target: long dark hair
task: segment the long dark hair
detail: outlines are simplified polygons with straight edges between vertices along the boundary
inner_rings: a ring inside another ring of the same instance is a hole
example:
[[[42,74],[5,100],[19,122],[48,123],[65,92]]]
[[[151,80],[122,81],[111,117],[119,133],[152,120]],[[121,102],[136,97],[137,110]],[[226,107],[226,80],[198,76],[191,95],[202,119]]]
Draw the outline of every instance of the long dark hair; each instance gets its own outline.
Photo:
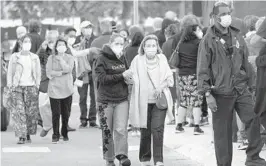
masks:
[[[59,37],[56,42],[54,48],[55,55],[58,55],[58,52],[56,48],[57,48],[58,42],[64,42],[67,49],[67,50],[70,48],[68,48],[66,40],[60,37]]]
[[[19,47],[18,50],[21,51],[22,50],[22,46],[23,42],[26,38],[29,38],[32,44],[32,38],[27,34],[25,35],[18,40]]]
[[[180,40],[181,43],[196,39],[197,37],[194,32],[198,29],[196,28],[200,26],[197,24],[194,25],[192,25],[185,27],[187,28],[183,28],[181,32],[182,32]]]

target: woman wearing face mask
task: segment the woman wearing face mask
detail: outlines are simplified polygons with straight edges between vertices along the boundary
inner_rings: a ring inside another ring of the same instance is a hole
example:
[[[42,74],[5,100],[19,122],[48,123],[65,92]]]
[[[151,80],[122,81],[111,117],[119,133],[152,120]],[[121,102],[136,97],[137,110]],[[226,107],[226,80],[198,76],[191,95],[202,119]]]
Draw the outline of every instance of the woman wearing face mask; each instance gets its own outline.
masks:
[[[163,145],[164,129],[165,119],[166,115],[169,115],[169,119],[173,120],[172,110],[173,102],[171,94],[169,87],[172,87],[174,85],[173,74],[168,64],[167,58],[163,55],[158,43],[158,38],[154,35],[147,35],[143,40],[139,48],[138,54],[133,60],[130,67],[130,71],[133,73],[132,82],[133,84],[131,97],[130,102],[130,120],[131,124],[135,127],[141,128],[141,136],[140,143],[139,160],[143,166],[150,166],[151,154],[151,135],[153,135],[153,156],[155,166],[163,166]],[[157,99],[163,92],[165,96],[167,101],[167,108],[163,109],[158,108],[156,104]]]
[[[15,136],[19,138],[18,144],[24,144],[26,140],[29,144],[31,141],[30,135],[35,135],[37,130],[37,119],[39,110],[38,103],[38,96],[39,88],[41,77],[41,70],[39,58],[37,55],[30,52],[31,46],[31,38],[26,35],[19,40],[19,44],[21,48],[21,51],[12,55],[9,63],[7,77],[7,85],[11,91],[11,99],[12,101],[10,107],[12,120],[15,133]]]
[[[40,100],[39,104],[40,114],[43,124],[43,128],[40,134],[41,137],[43,137],[47,135],[49,131],[52,127],[52,120],[51,116],[52,116],[50,104],[49,99],[47,92],[48,87],[49,79],[46,74],[46,67],[47,61],[50,55],[52,55],[54,52],[54,46],[57,39],[59,35],[58,31],[54,30],[50,30],[47,35],[46,38],[46,39],[43,43],[41,48],[37,51],[37,55],[39,56],[41,65],[41,81],[39,91],[40,91],[39,96],[39,100]]]
[[[109,44],[103,46],[99,57],[97,58],[95,68],[96,84],[97,94],[98,110],[102,132],[103,150],[103,157],[106,162],[106,166],[115,166],[114,161],[115,157],[120,161],[121,166],[129,166],[132,164],[128,158],[128,134],[127,130],[128,118],[128,110],[129,106],[128,99],[128,87],[125,81],[131,77],[130,71],[126,71],[127,65],[124,57],[122,51],[124,47],[124,39],[121,35],[117,34],[113,34],[110,39]]]
[[[65,53],[67,49],[67,42],[63,39],[58,39],[55,44],[55,54],[50,56],[49,57],[46,66],[46,74],[49,79],[48,90],[48,95],[50,98],[50,102],[52,113],[53,134],[52,139],[53,144],[59,142],[60,133],[59,135],[60,113],[62,120],[62,125],[61,132],[64,141],[69,141],[67,127],[68,123],[72,100],[72,95],[74,92],[72,71],[74,67],[74,60],[73,56]]]
[[[186,115],[187,109],[191,108],[194,119],[194,135],[198,135],[204,133],[199,126],[201,118],[202,111],[201,110],[201,105],[203,100],[203,96],[199,95],[197,89],[197,84],[196,71],[197,67],[198,47],[201,40],[203,36],[203,32],[197,23],[193,21],[189,21],[194,17],[186,16],[182,21],[183,26],[182,27],[183,31],[182,32],[181,38],[178,44],[179,48],[178,50],[179,52],[178,56],[179,56],[176,68],[179,68],[179,75],[180,99],[180,105],[178,109],[178,114],[176,131],[177,133],[184,132],[184,129],[182,125]]]

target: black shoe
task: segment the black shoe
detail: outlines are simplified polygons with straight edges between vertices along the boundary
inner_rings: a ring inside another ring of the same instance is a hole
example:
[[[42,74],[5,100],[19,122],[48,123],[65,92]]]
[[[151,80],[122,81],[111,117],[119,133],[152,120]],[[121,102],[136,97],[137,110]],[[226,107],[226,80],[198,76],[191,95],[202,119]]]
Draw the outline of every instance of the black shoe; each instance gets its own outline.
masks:
[[[182,128],[182,124],[177,124],[175,131],[176,130],[175,132],[178,133],[183,133],[185,131],[183,127]]]
[[[201,121],[200,122],[201,127],[202,126],[209,125],[208,117],[202,117]]]
[[[16,143],[19,144],[25,144],[25,138],[20,137],[18,142]]]
[[[129,157],[123,156],[120,158],[120,165],[123,166],[130,166],[131,165],[131,161],[127,158]]]
[[[88,123],[86,122],[82,122],[79,127],[81,129],[87,128]]]
[[[67,129],[69,132],[74,131],[75,131],[77,130],[68,126]]]
[[[42,127],[43,127],[43,121],[42,120],[38,120],[38,123],[37,124]]]
[[[186,121],[181,124],[184,126],[185,126],[189,124],[190,123]]]
[[[30,136],[31,135],[27,135],[26,141],[27,143],[31,143],[32,142]]]
[[[252,159],[254,160],[248,159],[246,160],[245,165],[248,166],[266,166],[266,161],[263,159],[259,157],[258,159]]]
[[[194,135],[200,135],[204,134],[204,131],[198,126],[197,125],[194,129]]]
[[[59,141],[59,139],[57,138],[52,138],[52,142],[53,144],[57,144]]]
[[[63,137],[63,141],[69,141],[69,138],[67,137]]]
[[[95,128],[100,128],[95,122],[91,122],[93,123],[90,123],[90,127]]]

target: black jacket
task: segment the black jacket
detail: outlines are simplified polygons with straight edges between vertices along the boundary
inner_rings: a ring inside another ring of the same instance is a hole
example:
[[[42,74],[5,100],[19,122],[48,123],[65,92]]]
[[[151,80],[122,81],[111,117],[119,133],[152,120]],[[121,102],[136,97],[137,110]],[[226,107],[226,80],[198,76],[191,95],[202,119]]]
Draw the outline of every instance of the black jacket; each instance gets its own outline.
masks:
[[[35,53],[38,51],[44,40],[38,33],[32,32],[34,33],[30,33],[28,34],[31,38],[31,42],[32,44],[30,52],[37,54]]]
[[[97,97],[97,101],[101,103],[119,103],[124,101],[128,99],[128,87],[124,80],[122,73],[127,69],[127,65],[124,56],[122,56],[119,60],[108,45],[105,45],[101,51],[100,55],[97,59],[95,68],[96,86],[98,94]]]
[[[228,94],[232,94],[235,89],[241,94],[250,86],[254,91],[255,85],[253,79],[252,81],[250,66],[248,59],[249,52],[245,42],[238,29],[233,27],[229,27],[229,33],[231,33],[231,36],[233,51],[232,59],[226,55],[226,51],[219,37],[215,34],[214,29],[214,25],[208,29],[206,34],[202,40],[199,47],[198,56],[197,70],[198,84],[199,93],[203,94],[207,91],[212,90],[213,93],[226,95]]]

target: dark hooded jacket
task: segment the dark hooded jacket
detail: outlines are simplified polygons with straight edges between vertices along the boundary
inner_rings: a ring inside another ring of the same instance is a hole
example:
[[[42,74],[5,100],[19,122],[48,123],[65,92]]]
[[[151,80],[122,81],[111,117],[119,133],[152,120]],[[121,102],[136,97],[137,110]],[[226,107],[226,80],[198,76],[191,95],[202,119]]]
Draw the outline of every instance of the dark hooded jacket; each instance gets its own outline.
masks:
[[[97,95],[97,101],[101,103],[119,103],[124,101],[128,99],[128,88],[127,84],[126,84],[123,76],[122,73],[127,70],[128,67],[125,59],[123,55],[119,60],[108,45],[104,45],[102,51],[101,49],[100,56],[97,58],[96,63],[95,70],[96,82],[96,86],[98,94]]]
[[[141,43],[144,37],[142,33],[141,32],[137,32],[133,35],[131,43],[127,48],[126,46],[125,53],[125,57],[128,64],[130,66],[131,63],[135,56],[138,54],[138,50]]]
[[[163,43],[166,41],[165,35],[164,33],[166,28],[170,25],[175,23],[175,22],[169,19],[164,19],[162,23],[162,29],[154,32],[154,35],[156,35],[158,39],[160,48],[162,48]]]

